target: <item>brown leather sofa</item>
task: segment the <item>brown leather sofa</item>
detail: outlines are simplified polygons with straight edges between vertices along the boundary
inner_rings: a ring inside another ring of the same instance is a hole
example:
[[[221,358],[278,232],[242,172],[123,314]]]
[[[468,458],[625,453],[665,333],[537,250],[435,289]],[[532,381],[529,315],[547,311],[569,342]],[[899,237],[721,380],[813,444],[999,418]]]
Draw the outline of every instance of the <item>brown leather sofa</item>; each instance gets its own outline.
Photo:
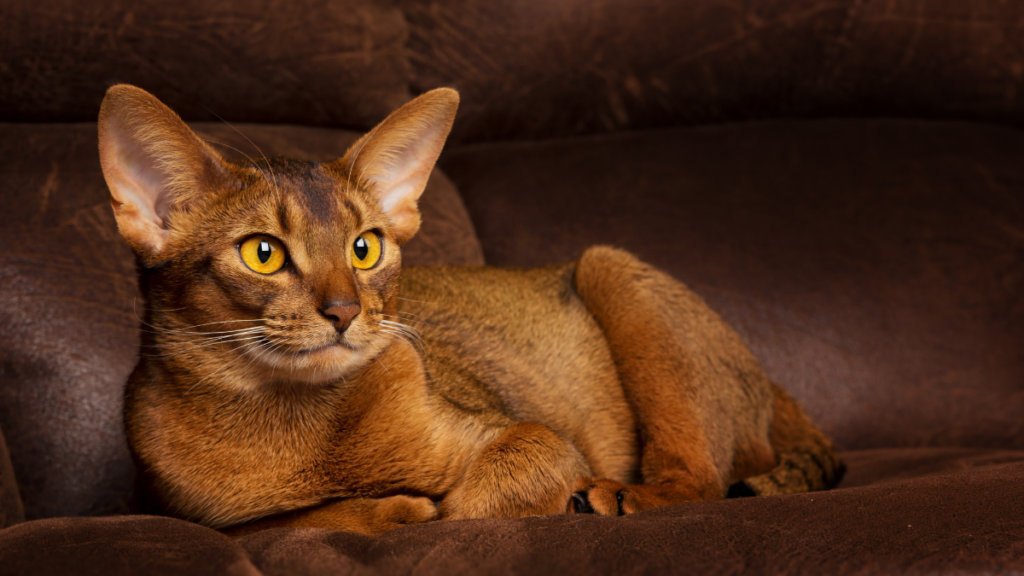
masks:
[[[730,2],[647,0],[455,0],[133,1],[9,0],[0,6],[0,431],[0,574],[695,573],[1024,573],[1024,133],[1024,2],[1012,0],[741,0]],[[433,86],[456,86],[464,99],[453,135],[424,199],[425,226],[406,252],[406,262],[531,266],[571,258],[588,244],[607,243],[626,247],[690,285],[740,331],[773,379],[785,385],[835,440],[850,471],[832,492],[679,505],[619,518],[568,516],[430,523],[371,537],[324,530],[276,529],[235,539],[182,520],[133,514],[133,469],[121,429],[120,392],[138,351],[134,262],[115,229],[97,159],[95,117],[106,86],[117,81],[135,83],[164,99],[228,155],[267,153],[328,160],[400,103]]]

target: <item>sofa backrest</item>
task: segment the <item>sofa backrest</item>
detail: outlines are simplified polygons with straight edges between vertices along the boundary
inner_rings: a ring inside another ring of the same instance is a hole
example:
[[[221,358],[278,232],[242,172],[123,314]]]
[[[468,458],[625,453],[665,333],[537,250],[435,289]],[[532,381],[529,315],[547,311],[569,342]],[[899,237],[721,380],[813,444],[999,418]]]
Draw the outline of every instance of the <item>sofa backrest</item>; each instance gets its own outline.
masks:
[[[272,122],[367,129],[412,95],[442,85],[460,89],[464,102],[453,132],[453,141],[531,139],[657,127],[685,126],[786,117],[872,116],[972,119],[1024,126],[1024,4],[1001,0],[864,2],[860,0],[745,0],[733,3],[654,0],[532,0],[509,2],[486,0],[309,0],[230,3],[195,0],[115,0],[101,3],[66,0],[10,0],[0,3],[0,121],[91,121],[110,82],[130,82],[158,94],[187,119]]]

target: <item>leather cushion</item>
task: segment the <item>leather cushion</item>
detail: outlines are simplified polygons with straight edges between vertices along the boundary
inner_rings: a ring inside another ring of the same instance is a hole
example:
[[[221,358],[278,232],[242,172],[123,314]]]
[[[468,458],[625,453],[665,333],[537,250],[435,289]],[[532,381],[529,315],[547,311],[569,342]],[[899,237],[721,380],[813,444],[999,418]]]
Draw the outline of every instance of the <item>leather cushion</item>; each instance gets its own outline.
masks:
[[[1024,121],[1024,4],[999,0],[893,0],[884,2],[799,0],[748,0],[741,2],[675,2],[663,0],[589,0],[496,2],[484,0],[404,0],[403,4],[410,24],[409,57],[415,90],[451,85],[461,90],[464,104],[452,134],[459,141],[522,139],[787,117],[874,116],[988,120],[1021,125]]]
[[[9,224],[0,230],[0,301],[0,400],[0,420],[28,518],[128,512],[134,472],[122,432],[121,397],[124,382],[134,366],[138,344],[138,321],[133,308],[137,292],[133,257],[117,233],[98,159],[96,125],[5,125],[0,128],[0,198]],[[406,264],[482,264],[481,250],[457,191],[439,170],[435,172],[421,202],[425,220],[420,234],[408,243],[403,255]],[[322,160],[336,158],[358,137],[355,133],[320,129],[239,125],[238,130],[249,136],[263,152]],[[233,129],[222,125],[196,125],[202,136],[251,154],[259,153]]]
[[[798,0],[749,0],[739,3],[650,0],[522,0],[510,3],[485,0],[318,0],[233,2],[118,0],[100,3],[69,0],[8,0],[0,3],[0,121],[67,122],[93,120],[107,85],[127,81],[153,92],[190,120],[216,120],[214,114],[238,122],[286,122],[317,126],[368,128],[414,93],[445,85],[460,89],[464,100],[452,138],[467,141],[527,138],[800,116],[902,116],[981,119],[1020,125],[1024,119],[1024,36],[1020,32],[1024,12],[1020,3],[1001,0],[897,0],[886,2]]]
[[[606,243],[624,247],[690,285],[743,336],[771,377],[792,392],[821,426],[844,448],[911,446],[986,446],[1024,449],[1024,258],[1024,133],[987,125],[878,120],[833,120],[754,123],[541,142],[474,145],[447,152],[441,164],[458,186],[474,219],[489,265],[532,266],[572,259],[588,245]]]
[[[114,82],[129,82],[152,92],[189,120],[218,120],[283,123],[294,122],[320,126],[369,128],[409,98],[408,71],[404,49],[408,26],[395,3],[366,0],[316,0],[221,2],[198,0],[109,0],[101,3],[72,0],[6,0],[0,4],[4,32],[0,37],[0,122],[77,122],[94,120],[106,88]]]
[[[54,574],[289,574],[558,574],[686,573],[691,574],[912,574],[1015,573],[1024,570],[1024,492],[1018,488],[1024,476],[1024,451],[944,449],[891,449],[840,454],[851,466],[850,487],[827,492],[676,505],[619,518],[562,515],[514,520],[480,520],[439,522],[403,528],[373,537],[319,529],[273,529],[232,540],[212,530],[179,520],[142,516],[45,519],[0,530],[0,566],[11,573]]]

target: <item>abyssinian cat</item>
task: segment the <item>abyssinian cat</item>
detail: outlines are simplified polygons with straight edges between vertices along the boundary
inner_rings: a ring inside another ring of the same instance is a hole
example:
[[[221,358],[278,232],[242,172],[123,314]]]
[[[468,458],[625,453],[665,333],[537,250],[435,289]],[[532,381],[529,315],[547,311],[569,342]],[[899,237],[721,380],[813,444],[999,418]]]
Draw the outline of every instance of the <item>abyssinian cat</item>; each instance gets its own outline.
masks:
[[[136,254],[145,306],[142,355],[126,389],[124,423],[150,504],[173,515],[238,532],[272,526],[317,526],[371,533],[429,520],[576,513],[619,515],[680,502],[825,489],[837,483],[844,471],[829,442],[788,395],[768,379],[738,335],[685,286],[621,250],[595,246],[570,263],[531,270],[472,267],[401,268],[402,247],[420,228],[417,202],[449,131],[460,99],[453,89],[435,89],[402,106],[333,163],[277,158],[226,162],[155,97],[133,86],[117,85],[109,89],[98,117],[101,160],[119,230]]]

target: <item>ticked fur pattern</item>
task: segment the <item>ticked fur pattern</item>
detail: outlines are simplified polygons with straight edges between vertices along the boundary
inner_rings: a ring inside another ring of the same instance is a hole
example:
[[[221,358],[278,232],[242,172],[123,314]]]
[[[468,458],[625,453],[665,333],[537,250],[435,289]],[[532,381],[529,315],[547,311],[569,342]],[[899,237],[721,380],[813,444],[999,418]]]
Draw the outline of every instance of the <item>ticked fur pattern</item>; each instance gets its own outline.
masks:
[[[334,162],[318,163],[279,157],[225,161],[157,98],[133,86],[111,87],[100,110],[100,156],[119,229],[139,260],[142,327],[141,358],[126,387],[124,423],[149,508],[238,533],[274,526],[315,526],[369,533],[436,519],[507,518],[560,513],[624,514],[681,502],[826,489],[836,484],[844,471],[829,442],[791,398],[767,377],[738,335],[684,285],[619,249],[595,246],[570,263],[527,271],[480,267],[402,268],[401,248],[420,228],[417,204],[455,116],[459,96],[451,89],[432,90],[399,109]],[[283,267],[261,275],[243,261],[239,247],[250,238],[270,238],[287,253]],[[355,267],[353,245],[367,233],[380,241],[380,259],[368,268]]]

